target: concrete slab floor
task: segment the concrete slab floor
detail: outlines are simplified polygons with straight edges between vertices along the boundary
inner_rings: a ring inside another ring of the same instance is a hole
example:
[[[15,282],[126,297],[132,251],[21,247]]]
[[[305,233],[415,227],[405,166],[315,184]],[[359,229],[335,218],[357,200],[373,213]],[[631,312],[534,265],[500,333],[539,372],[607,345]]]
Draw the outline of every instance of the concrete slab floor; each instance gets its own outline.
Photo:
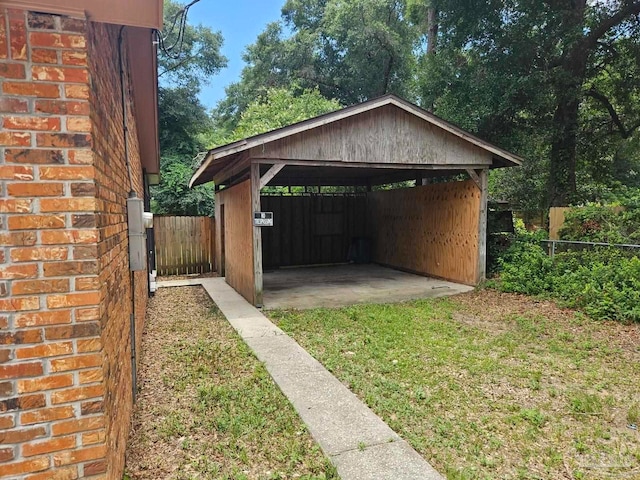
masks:
[[[305,309],[323,307],[337,307],[360,303],[388,303],[445,296],[471,291],[474,287],[404,272],[373,264],[349,265],[289,268],[263,272],[263,309]]]

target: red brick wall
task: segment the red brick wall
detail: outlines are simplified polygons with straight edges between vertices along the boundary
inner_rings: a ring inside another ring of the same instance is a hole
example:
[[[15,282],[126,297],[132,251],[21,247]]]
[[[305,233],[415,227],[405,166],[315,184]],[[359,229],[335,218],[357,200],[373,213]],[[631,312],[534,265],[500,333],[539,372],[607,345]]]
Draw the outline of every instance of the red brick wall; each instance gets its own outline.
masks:
[[[129,317],[131,310],[130,277],[128,269],[126,226],[126,198],[130,188],[124,156],[117,56],[117,27],[87,23],[83,20],[0,9],[0,113],[2,125],[0,132],[0,412],[0,478],[121,478],[131,405],[131,359]],[[132,169],[135,189],[141,194],[141,169],[137,151],[135,121],[130,117],[129,132]],[[146,272],[136,274],[136,310],[139,336],[146,302]]]
[[[100,235],[98,247],[99,261],[99,280],[102,294],[101,315],[105,382],[105,412],[107,421],[108,465],[109,478],[121,477],[124,466],[124,456],[132,406],[131,348],[130,334],[131,288],[128,256],[126,200],[132,188],[141,199],[143,195],[143,183],[135,120],[132,115],[132,95],[127,78],[126,99],[129,153],[132,177],[130,182],[124,151],[121,86],[119,73],[118,38],[120,26],[90,23],[89,28],[89,68],[92,80],[90,98],[94,148],[93,164],[96,172],[96,195],[101,208],[97,216],[97,225]],[[137,272],[134,279],[137,344],[140,345],[147,295],[147,272]],[[123,57],[126,72],[127,55],[125,50]]]

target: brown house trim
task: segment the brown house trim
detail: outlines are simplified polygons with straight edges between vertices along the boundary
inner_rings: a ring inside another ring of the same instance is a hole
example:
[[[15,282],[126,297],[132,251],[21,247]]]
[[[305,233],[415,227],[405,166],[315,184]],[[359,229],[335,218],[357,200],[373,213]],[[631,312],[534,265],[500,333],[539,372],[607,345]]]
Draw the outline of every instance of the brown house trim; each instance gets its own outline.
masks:
[[[2,0],[3,7],[79,17],[85,17],[91,21],[103,23],[158,29],[162,29],[163,15],[163,2],[159,0],[6,0]]]

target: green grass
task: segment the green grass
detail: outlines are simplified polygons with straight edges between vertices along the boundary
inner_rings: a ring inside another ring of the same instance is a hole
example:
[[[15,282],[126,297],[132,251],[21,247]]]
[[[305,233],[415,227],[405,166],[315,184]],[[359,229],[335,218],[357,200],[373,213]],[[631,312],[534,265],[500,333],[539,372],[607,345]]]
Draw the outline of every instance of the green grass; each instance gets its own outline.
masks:
[[[638,416],[640,346],[616,342],[616,332],[625,335],[621,325],[596,323],[583,316],[536,303],[524,297],[481,291],[467,296],[391,305],[364,305],[345,308],[270,312],[271,318],[339,378],[449,479],[539,479],[572,478],[597,479],[608,473],[625,474],[625,478],[640,478],[640,473],[629,465],[640,465],[640,435],[626,425]]]
[[[335,469],[323,455],[308,433],[292,407],[274,383],[265,368],[254,357],[200,288],[161,289],[152,301],[145,335],[143,365],[140,374],[142,385],[134,418],[134,428],[127,459],[127,471],[130,479],[255,479],[274,480],[295,478],[309,480],[338,479]]]

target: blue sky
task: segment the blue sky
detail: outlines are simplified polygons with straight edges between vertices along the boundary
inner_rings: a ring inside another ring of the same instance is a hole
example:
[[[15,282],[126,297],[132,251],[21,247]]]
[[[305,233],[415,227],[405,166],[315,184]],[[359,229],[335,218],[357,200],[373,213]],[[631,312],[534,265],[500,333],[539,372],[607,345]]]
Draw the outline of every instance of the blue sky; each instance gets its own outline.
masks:
[[[224,40],[222,52],[228,59],[228,66],[210,80],[209,85],[202,88],[200,99],[207,108],[213,108],[224,96],[224,87],[237,80],[244,65],[241,57],[246,46],[252,44],[267,24],[280,18],[280,12],[285,0],[202,0],[190,8],[188,21],[193,24],[200,23],[222,33]]]

